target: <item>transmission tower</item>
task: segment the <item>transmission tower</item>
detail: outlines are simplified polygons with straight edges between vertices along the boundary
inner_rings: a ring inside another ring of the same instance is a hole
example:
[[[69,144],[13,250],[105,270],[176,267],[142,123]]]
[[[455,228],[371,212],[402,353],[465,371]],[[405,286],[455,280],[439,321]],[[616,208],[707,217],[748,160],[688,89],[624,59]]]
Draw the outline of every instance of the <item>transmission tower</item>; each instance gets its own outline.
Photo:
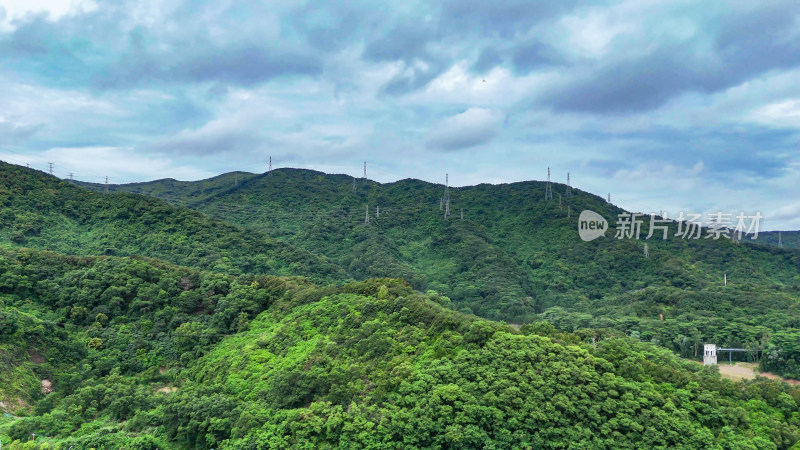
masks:
[[[108,176],[106,176],[105,179],[105,193],[108,194],[109,187],[108,180]]]
[[[568,172],[567,177],[566,196],[568,199],[571,195],[571,188],[570,179],[570,175]]]
[[[376,206],[376,218],[379,218],[380,216],[380,207],[378,206]]]
[[[610,193],[608,193],[607,202],[610,203],[611,203],[611,200]]]
[[[647,244],[645,244],[644,247],[643,253],[645,258],[649,258],[649,248]]]
[[[53,169],[54,163],[50,162],[48,163],[49,167],[49,173],[52,177],[53,173]]]
[[[783,233],[779,232],[778,247],[781,248],[783,247],[782,240],[782,234]]]
[[[73,180],[73,174],[71,171],[69,174],[69,181],[72,182]]]
[[[270,155],[269,160],[269,165],[268,172],[271,172],[272,170],[272,158]]]
[[[545,196],[545,200],[551,200],[553,199],[551,186],[550,175],[550,168],[548,168],[547,180]]]
[[[357,178],[353,177],[353,193],[357,192],[356,191],[356,179]]]
[[[367,163],[368,162],[364,161],[363,176],[363,181],[366,182],[367,178]]]
[[[368,205],[366,205],[365,226],[370,224],[369,211]]]
[[[449,174],[446,174],[446,181],[444,195],[443,199],[444,207],[444,219],[449,218],[450,214],[450,206],[449,183]]]

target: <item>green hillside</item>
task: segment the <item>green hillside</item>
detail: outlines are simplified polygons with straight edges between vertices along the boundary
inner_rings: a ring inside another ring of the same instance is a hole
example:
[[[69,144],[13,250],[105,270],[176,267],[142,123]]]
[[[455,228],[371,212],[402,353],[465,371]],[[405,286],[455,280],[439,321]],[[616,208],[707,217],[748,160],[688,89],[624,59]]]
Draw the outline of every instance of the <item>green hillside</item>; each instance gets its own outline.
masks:
[[[800,439],[800,392],[783,383],[765,380],[737,383],[721,379],[714,369],[683,360],[653,345],[606,331],[558,332],[546,323],[529,324],[520,330],[450,310],[447,297],[418,293],[401,280],[379,279],[320,289],[303,279],[214,273],[137,258],[99,257],[83,258],[29,250],[0,250],[0,354],[5,362],[0,368],[0,399],[12,415],[0,420],[0,438],[9,448],[31,448],[25,443],[35,433],[37,448],[217,448],[568,448],[788,448]],[[53,391],[45,394],[39,384],[45,379]]]
[[[796,249],[800,249],[800,231],[784,231],[780,232],[763,232],[758,235],[757,242],[762,244],[776,246],[780,244],[785,248]]]
[[[800,296],[800,251],[719,239],[682,240],[674,236],[677,226],[670,225],[670,239],[644,239],[650,229],[647,219],[642,227],[642,240],[614,239],[615,218],[623,211],[592,194],[575,189],[567,199],[564,185],[554,184],[555,200],[544,201],[545,183],[533,182],[451,188],[453,215],[445,221],[439,208],[444,186],[409,179],[386,184],[357,180],[355,193],[351,177],[304,170],[282,169],[251,178],[216,195],[198,194],[207,181],[191,183],[155,194],[227,221],[274,236],[338,263],[355,279],[386,276],[403,278],[418,290],[435,289],[451,298],[456,309],[518,324],[545,319],[568,331],[588,327],[614,328],[652,340],[685,356],[695,356],[697,347],[704,342],[755,349],[753,354],[739,356],[757,362],[762,354],[772,358],[765,368],[800,378],[800,350],[784,344],[780,353],[766,351],[770,337],[798,333],[796,305]],[[595,210],[608,219],[612,228],[604,237],[588,243],[578,239],[577,215],[584,209]],[[366,204],[370,209],[370,226],[364,224]],[[646,242],[650,256],[645,258],[643,250]]]
[[[126,193],[98,194],[40,172],[0,162],[0,242],[7,246],[36,248],[77,255],[140,255],[157,258],[184,265],[229,273],[264,273],[280,275],[304,275],[319,281],[342,281],[347,278],[342,270],[319,254],[313,254],[256,231],[244,229],[185,208],[181,208],[151,197]]]

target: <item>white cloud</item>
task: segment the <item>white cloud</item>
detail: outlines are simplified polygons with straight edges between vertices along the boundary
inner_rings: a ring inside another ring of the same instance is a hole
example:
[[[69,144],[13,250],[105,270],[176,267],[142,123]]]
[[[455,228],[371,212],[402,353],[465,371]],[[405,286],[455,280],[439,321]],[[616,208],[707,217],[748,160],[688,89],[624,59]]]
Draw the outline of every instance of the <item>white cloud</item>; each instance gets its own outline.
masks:
[[[99,6],[92,0],[0,0],[0,7],[5,13],[0,15],[0,31],[6,32],[10,32],[16,29],[13,23],[15,21],[21,19],[30,14],[46,14],[48,19],[55,22],[64,16],[94,11]]]
[[[498,132],[502,119],[501,115],[489,109],[473,107],[461,113],[447,118],[440,122],[429,136],[428,145],[433,148],[449,151],[472,147],[485,143],[492,139]]]

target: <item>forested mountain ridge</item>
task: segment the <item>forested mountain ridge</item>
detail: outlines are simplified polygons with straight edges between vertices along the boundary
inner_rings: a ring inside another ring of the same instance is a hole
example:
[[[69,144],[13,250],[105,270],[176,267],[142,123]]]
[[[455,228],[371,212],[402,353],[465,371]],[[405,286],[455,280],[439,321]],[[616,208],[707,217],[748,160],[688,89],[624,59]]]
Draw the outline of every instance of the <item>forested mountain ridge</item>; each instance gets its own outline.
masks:
[[[566,334],[541,321],[516,329],[450,310],[447,297],[418,293],[402,280],[380,279],[321,288],[299,278],[213,273],[142,258],[76,257],[25,249],[0,250],[0,346],[2,358],[0,395],[7,410],[26,417],[0,417],[0,438],[11,448],[220,448],[378,448],[401,446],[423,448],[561,448],[572,446],[599,448],[788,448],[800,439],[800,390],[768,379],[737,384],[720,378],[714,370],[678,358],[667,351],[611,331],[587,330]],[[52,393],[40,389],[40,380],[49,382]]]
[[[800,231],[784,231],[780,232],[774,231],[761,233],[756,242],[767,245],[778,246],[780,245],[785,248],[800,249]]]
[[[452,216],[444,221],[439,205],[444,186],[411,179],[385,184],[357,179],[353,190],[353,177],[304,170],[278,169],[221,190],[217,183],[204,191],[205,181],[184,184],[167,191],[158,183],[158,194],[211,215],[277,236],[297,246],[331,257],[357,279],[373,276],[392,276],[407,279],[416,289],[435,289],[451,298],[456,309],[517,323],[546,319],[566,332],[583,328],[615,329],[666,347],[683,356],[698,358],[703,342],[753,350],[736,357],[761,363],[762,369],[800,378],[800,347],[794,344],[800,336],[800,251],[753,244],[746,238],[738,245],[726,239],[683,240],[675,236],[676,225],[670,225],[669,240],[646,239],[650,223],[644,220],[640,239],[614,239],[616,216],[624,211],[591,194],[575,189],[568,199],[564,185],[553,183],[554,200],[544,201],[545,183],[533,182],[451,188]],[[611,228],[604,238],[584,243],[577,236],[577,216],[582,209],[592,209],[607,218]],[[366,204],[370,209],[370,226],[364,226]],[[647,243],[649,257],[644,257],[643,244]]]
[[[451,188],[451,217],[445,221],[440,206],[444,186],[410,179],[384,184],[358,178],[353,185],[353,177],[296,169],[278,169],[221,190],[217,183],[205,190],[206,180],[178,185],[166,191],[159,181],[157,191],[138,184],[136,188],[230,222],[279,237],[292,244],[336,261],[354,278],[391,275],[404,278],[418,289],[435,289],[448,295],[460,307],[489,318],[525,321],[549,308],[650,287],[676,287],[696,290],[721,283],[726,273],[732,285],[746,284],[771,289],[793,289],[800,286],[800,251],[734,244],[729,240],[683,240],[674,236],[676,228],[673,222],[666,242],[658,237],[644,241],[650,226],[645,217],[640,239],[614,239],[616,216],[625,212],[599,197],[574,188],[567,198],[565,185],[553,183],[554,200],[544,201],[545,182],[531,182]],[[607,219],[611,228],[604,238],[582,243],[577,234],[577,216],[584,208],[596,211]],[[368,206],[371,225],[363,225]],[[644,258],[643,247],[647,243],[650,257]],[[128,191],[127,184],[115,188]]]
[[[265,273],[281,275],[304,275],[312,279],[327,282],[344,281],[348,278],[341,269],[321,255],[310,253],[257,231],[244,229],[215,218],[150,197],[125,193],[99,194],[37,171],[0,162],[0,241],[5,245],[36,248],[78,255],[138,255],[159,258],[179,264],[229,273]]]

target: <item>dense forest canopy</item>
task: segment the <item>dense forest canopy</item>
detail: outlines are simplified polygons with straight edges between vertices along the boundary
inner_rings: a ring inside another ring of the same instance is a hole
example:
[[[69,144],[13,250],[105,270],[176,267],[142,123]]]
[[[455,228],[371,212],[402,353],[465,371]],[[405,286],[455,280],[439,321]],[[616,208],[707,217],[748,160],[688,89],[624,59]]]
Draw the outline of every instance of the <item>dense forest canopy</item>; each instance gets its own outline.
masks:
[[[24,416],[0,426],[0,438],[22,442],[35,434],[41,448],[373,448],[389,446],[448,448],[563,448],[570,445],[612,448],[628,447],[787,448],[800,438],[797,403],[800,391],[780,382],[763,380],[737,384],[721,379],[713,369],[680,359],[670,352],[612,331],[560,332],[544,321],[520,329],[450,310],[448,297],[418,293],[401,280],[376,279],[340,286],[318,287],[302,279],[246,275],[231,276],[175,266],[154,260],[108,257],[82,258],[29,250],[0,253],[3,266],[0,346],[5,363],[1,371],[3,401],[17,400],[13,411]],[[52,392],[45,394],[40,388],[40,379],[52,384]]]
[[[800,439],[800,389],[765,379],[735,383],[721,378],[715,368],[698,365],[703,342],[748,348],[739,358],[759,362],[762,369],[800,379],[800,251],[726,240],[617,240],[610,236],[584,243],[577,236],[577,212],[589,208],[611,219],[623,211],[595,196],[573,188],[572,195],[545,201],[543,182],[451,188],[453,215],[445,221],[439,208],[442,186],[411,179],[383,185],[350,177],[287,169],[260,175],[235,172],[199,182],[160,181],[111,187],[107,194],[13,165],[0,164],[0,410],[0,440],[17,448],[370,448],[403,446],[413,448],[671,448],[789,448]],[[369,204],[370,225],[364,225],[365,207]]]
[[[545,319],[567,332],[582,328],[614,328],[672,349],[680,355],[696,358],[704,342],[753,350],[736,358],[761,363],[763,369],[800,378],[800,353],[789,343],[799,330],[797,299],[800,294],[800,251],[790,249],[793,233],[784,233],[785,249],[756,244],[777,237],[765,233],[755,241],[746,236],[738,246],[728,239],[685,240],[674,236],[678,226],[670,224],[669,239],[646,239],[651,224],[645,219],[639,239],[614,239],[614,217],[624,212],[599,197],[573,188],[567,198],[565,185],[553,184],[554,200],[545,201],[545,182],[532,182],[450,188],[453,216],[444,221],[439,202],[445,187],[412,179],[385,184],[357,179],[354,192],[352,177],[304,170],[279,169],[266,174],[230,174],[196,182],[176,182],[172,180],[112,186],[111,191],[134,191],[161,198],[250,229],[261,231],[338,263],[354,279],[386,276],[401,277],[420,290],[433,289],[451,298],[457,310],[518,324]],[[604,214],[612,228],[604,238],[584,243],[577,237],[577,214],[586,208]],[[370,205],[371,225],[364,227],[365,205]],[[643,254],[643,244],[648,244],[648,258]],[[381,217],[375,217],[376,207],[381,207]]]

